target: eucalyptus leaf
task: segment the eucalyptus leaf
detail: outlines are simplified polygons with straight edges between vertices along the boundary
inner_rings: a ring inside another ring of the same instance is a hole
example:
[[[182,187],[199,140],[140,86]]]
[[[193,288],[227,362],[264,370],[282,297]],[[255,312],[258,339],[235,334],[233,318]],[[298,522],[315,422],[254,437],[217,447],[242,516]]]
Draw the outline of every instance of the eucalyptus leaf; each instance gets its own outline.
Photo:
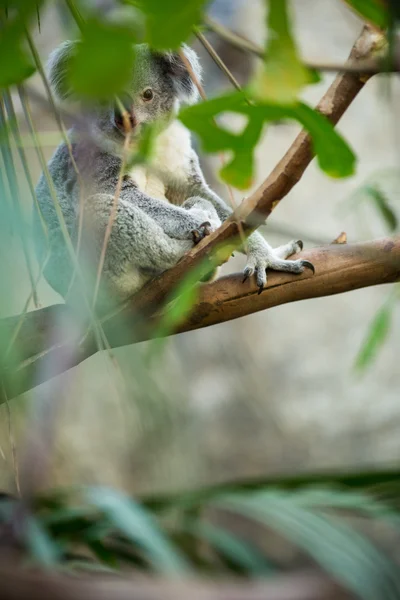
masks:
[[[293,104],[297,102],[299,92],[306,84],[318,81],[318,76],[307,69],[303,64],[298,54],[295,42],[291,32],[290,20],[288,12],[288,0],[271,0],[267,3],[269,7],[268,18],[268,41],[266,46],[264,63],[251,85],[251,90],[255,98],[260,101],[273,102],[280,104]]]
[[[398,225],[397,217],[390,205],[387,197],[377,185],[366,185],[363,190],[367,196],[372,199],[386,225],[390,231],[395,231]]]
[[[355,366],[356,370],[361,371],[365,370],[370,365],[388,336],[390,331],[392,312],[392,307],[391,303],[385,303],[376,314],[370,326],[365,340],[359,352],[355,362]]]
[[[209,0],[168,0],[168,3],[164,0],[126,0],[126,2],[139,8],[144,14],[146,18],[146,41],[154,48],[160,50],[167,50],[176,48],[190,36],[193,26],[197,25],[201,22],[203,11]]]
[[[82,38],[69,62],[69,78],[72,88],[78,95],[103,100],[108,100],[121,93],[132,78],[133,67],[135,54],[134,47],[135,38],[134,33],[131,29],[118,24],[92,19],[84,24],[82,32]]]
[[[383,29],[385,29],[389,24],[389,14],[385,0],[345,0],[345,2],[361,16],[366,20],[374,24]]]
[[[253,157],[255,148],[265,124],[282,120],[296,120],[310,133],[319,165],[326,173],[333,177],[345,177],[354,173],[355,156],[351,149],[325,116],[301,102],[291,105],[282,105],[264,102],[250,105],[246,104],[244,93],[233,92],[181,110],[179,117],[184,125],[196,133],[199,137],[206,152],[232,151],[232,158],[219,173],[223,179],[241,189],[247,189],[253,181]],[[241,132],[235,134],[218,124],[217,118],[224,113],[234,112],[247,116],[247,123]]]

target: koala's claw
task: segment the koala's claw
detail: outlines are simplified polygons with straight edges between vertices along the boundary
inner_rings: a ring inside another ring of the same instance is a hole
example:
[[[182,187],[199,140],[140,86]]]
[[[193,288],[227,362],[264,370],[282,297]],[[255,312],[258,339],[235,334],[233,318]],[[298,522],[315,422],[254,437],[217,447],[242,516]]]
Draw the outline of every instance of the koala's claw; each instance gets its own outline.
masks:
[[[209,221],[205,221],[196,229],[192,230],[191,235],[192,233],[192,237],[194,244],[198,244],[204,237],[210,235],[211,231],[212,231],[211,227],[211,223]]]
[[[315,268],[313,264],[310,261],[306,260],[302,260],[301,262],[303,267],[309,268],[313,273],[314,275],[315,273]]]
[[[299,246],[301,252],[302,249],[303,250],[304,245],[302,240],[297,240],[296,244]]]
[[[244,269],[243,274],[244,276],[242,282],[243,283],[254,273],[254,269],[248,266]]]

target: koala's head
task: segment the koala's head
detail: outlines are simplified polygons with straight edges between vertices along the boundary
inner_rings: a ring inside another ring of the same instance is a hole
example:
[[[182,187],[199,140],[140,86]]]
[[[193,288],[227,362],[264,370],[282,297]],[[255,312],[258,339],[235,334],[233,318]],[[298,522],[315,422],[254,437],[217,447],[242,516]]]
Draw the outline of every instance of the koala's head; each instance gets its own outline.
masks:
[[[197,100],[198,92],[185,63],[179,52],[167,52],[161,53],[153,51],[145,44],[135,45],[135,59],[132,68],[132,78],[124,93],[120,95],[119,99],[129,115],[131,131],[134,137],[138,136],[144,125],[157,122],[168,122],[177,112],[181,103],[191,104]],[[68,69],[70,60],[76,51],[78,42],[67,41],[60,45],[50,56],[48,65],[50,82],[57,99],[63,101],[79,100],[68,86]],[[93,103],[89,109],[93,119],[91,126],[98,133],[122,144],[126,130],[119,102]],[[190,47],[183,45],[182,50],[194,74],[200,79],[201,71],[197,55]]]

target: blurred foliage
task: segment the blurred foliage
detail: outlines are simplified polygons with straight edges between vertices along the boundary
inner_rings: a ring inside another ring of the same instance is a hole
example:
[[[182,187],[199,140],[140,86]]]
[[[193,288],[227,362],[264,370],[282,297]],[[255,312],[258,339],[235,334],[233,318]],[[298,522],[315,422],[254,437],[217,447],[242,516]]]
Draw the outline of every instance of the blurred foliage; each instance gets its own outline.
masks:
[[[385,0],[346,0],[344,1],[362,17],[369,22],[383,29],[389,26],[389,17],[388,2]]]
[[[383,485],[394,491],[397,498],[400,476],[397,470],[383,474],[373,472],[357,475],[326,474],[324,484],[314,475],[298,477],[296,486],[289,480],[289,490],[283,477],[272,482],[258,481],[249,486],[240,482],[164,497],[160,503],[155,495],[151,501],[144,499],[141,504],[120,493],[108,488],[86,488],[37,497],[29,510],[22,511],[18,500],[7,498],[0,503],[0,522],[4,526],[19,518],[16,541],[33,562],[48,566],[56,564],[71,571],[131,568],[157,573],[187,575],[196,573],[267,577],[287,569],[287,552],[282,554],[276,549],[292,547],[298,560],[316,564],[358,597],[367,600],[393,600],[400,595],[400,570],[379,543],[372,541],[371,534],[379,526],[381,532],[392,532],[397,540],[400,532],[400,514],[388,495],[386,502],[381,499]],[[251,534],[243,534],[243,523],[258,525]]]
[[[134,6],[141,10],[145,16],[146,32],[146,39],[153,48],[160,50],[168,50],[172,48],[176,48],[191,35],[193,26],[197,25],[200,21],[204,10],[209,2],[209,0],[170,0],[167,3],[163,0],[125,0],[125,2]]]
[[[268,39],[265,51],[265,60],[258,75],[250,88],[256,100],[262,102],[274,102],[280,104],[295,104],[302,89],[305,85],[319,81],[319,77],[304,66],[298,54],[291,31],[288,9],[286,0],[271,0],[269,4],[268,21]]]

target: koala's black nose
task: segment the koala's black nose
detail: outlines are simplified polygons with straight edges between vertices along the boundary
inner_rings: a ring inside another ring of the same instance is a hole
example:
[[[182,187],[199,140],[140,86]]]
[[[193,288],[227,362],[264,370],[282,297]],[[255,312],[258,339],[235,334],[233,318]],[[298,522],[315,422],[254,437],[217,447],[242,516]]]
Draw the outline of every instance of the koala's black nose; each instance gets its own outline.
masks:
[[[133,130],[137,124],[137,120],[134,111],[133,106],[126,107],[124,113],[122,110],[122,106],[120,107],[116,106],[114,110],[114,122],[118,129],[124,133],[126,133],[130,130]]]

